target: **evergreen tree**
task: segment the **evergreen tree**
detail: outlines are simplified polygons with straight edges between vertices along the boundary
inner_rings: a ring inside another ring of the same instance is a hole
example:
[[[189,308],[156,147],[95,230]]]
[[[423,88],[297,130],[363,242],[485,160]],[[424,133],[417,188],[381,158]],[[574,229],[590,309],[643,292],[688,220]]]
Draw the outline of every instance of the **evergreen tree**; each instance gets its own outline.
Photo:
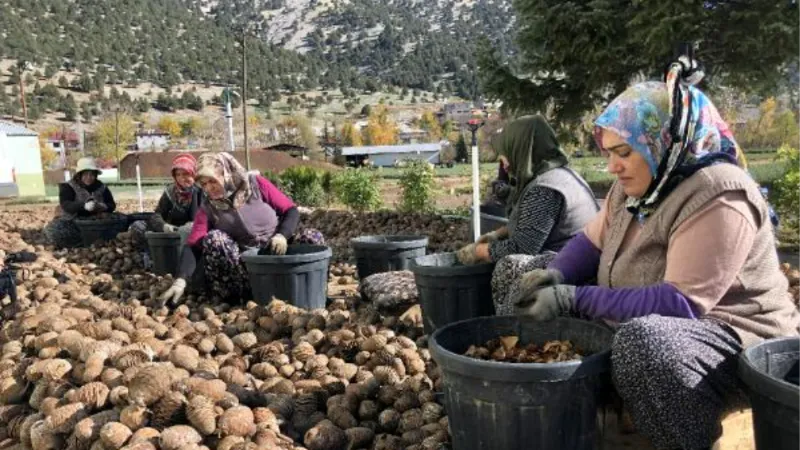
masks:
[[[64,99],[62,103],[62,111],[65,116],[65,120],[72,122],[74,122],[76,118],[77,114],[77,107],[76,103],[72,94],[67,94]]]
[[[469,159],[469,154],[467,145],[463,134],[459,134],[459,138],[455,147],[456,153],[456,160],[459,162],[467,162]]]
[[[706,67],[708,83],[749,88],[775,86],[786,64],[797,60],[800,52],[796,2],[768,0],[737,2],[722,0],[665,3],[659,0],[599,2],[588,0],[565,2],[558,0],[517,0],[514,4],[521,26],[517,41],[520,51],[519,58],[507,65],[487,41],[482,41],[479,59],[483,89],[491,98],[503,100],[505,110],[518,113],[541,110],[551,103],[556,117],[575,120],[594,105],[616,95],[626,88],[633,77],[642,74],[660,80],[666,65],[673,58],[677,39],[698,44],[696,56]],[[535,80],[517,77],[517,73],[535,74]]]

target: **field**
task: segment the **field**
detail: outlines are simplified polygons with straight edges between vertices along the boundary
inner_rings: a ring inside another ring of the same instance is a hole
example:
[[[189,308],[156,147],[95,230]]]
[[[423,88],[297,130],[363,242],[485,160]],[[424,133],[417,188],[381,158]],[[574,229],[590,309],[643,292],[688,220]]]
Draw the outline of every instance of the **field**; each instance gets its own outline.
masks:
[[[437,208],[445,210],[461,209],[469,207],[471,200],[471,166],[467,164],[458,164],[451,168],[444,167],[435,169],[436,194],[435,199]],[[606,171],[605,158],[596,157],[572,158],[571,167],[582,176],[593,188],[598,196],[602,197],[615,178]],[[768,186],[785,172],[786,165],[774,161],[775,153],[754,153],[748,155],[749,170],[755,180],[764,185]],[[393,168],[376,168],[376,173],[381,179],[384,206],[391,208],[401,198],[398,182],[403,169]],[[109,186],[117,197],[125,199],[135,199],[139,194],[134,180],[125,180],[120,183],[108,182]],[[143,179],[143,194],[145,199],[157,199],[168,179]],[[480,167],[481,182],[483,186],[495,177],[497,172],[497,163],[482,163]],[[48,201],[57,200],[57,186],[49,185],[45,188]]]

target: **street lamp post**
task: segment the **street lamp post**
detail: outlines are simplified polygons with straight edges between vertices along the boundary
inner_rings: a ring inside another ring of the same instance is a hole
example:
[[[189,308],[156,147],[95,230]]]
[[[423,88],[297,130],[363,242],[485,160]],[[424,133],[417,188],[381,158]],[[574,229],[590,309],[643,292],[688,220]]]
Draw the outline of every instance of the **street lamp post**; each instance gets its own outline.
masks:
[[[472,197],[473,209],[472,213],[473,231],[473,236],[475,242],[480,236],[480,187],[479,164],[479,154],[477,140],[477,132],[480,127],[484,125],[485,121],[481,119],[474,118],[468,121],[468,126],[472,136],[471,145],[472,150],[471,154],[472,174]]]
[[[244,141],[246,164],[246,168],[248,171],[251,169],[250,154],[248,142],[248,132],[247,109],[247,62],[246,27],[242,33],[242,101],[243,121]]]

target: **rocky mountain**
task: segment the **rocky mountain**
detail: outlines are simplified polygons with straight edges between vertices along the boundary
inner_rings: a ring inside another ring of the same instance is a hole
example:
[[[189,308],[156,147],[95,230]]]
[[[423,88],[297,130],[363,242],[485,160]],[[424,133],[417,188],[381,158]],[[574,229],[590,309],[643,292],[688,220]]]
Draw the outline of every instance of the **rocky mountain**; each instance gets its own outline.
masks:
[[[474,46],[479,37],[486,34],[497,47],[513,53],[514,16],[510,0],[136,0],[0,0],[0,59],[25,59],[53,69],[66,69],[93,74],[101,66],[105,83],[134,83],[151,80],[165,87],[188,81],[210,84],[239,83],[241,24],[248,25],[248,74],[253,97],[268,101],[279,92],[324,88],[379,90],[388,86],[427,90],[470,97],[476,93]]]

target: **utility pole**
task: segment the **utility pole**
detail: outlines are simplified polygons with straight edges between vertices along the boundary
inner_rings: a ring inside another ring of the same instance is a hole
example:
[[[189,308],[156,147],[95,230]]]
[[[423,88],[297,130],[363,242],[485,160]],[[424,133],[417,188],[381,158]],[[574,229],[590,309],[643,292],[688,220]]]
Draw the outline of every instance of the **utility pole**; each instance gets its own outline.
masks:
[[[246,164],[246,168],[249,172],[251,169],[250,152],[248,142],[248,130],[247,107],[247,62],[246,29],[246,25],[242,32],[242,51],[243,55],[242,62],[242,103],[243,119],[244,141]]]
[[[475,118],[468,121],[468,125],[472,137],[471,142],[472,152],[471,156],[472,176],[472,185],[473,209],[472,213],[473,231],[473,235],[474,241],[477,241],[481,234],[480,223],[480,198],[479,200],[480,190],[479,161],[479,152],[477,138],[477,130],[484,125],[485,121],[481,119]]]
[[[19,61],[17,64],[17,69],[19,81],[20,95],[21,104],[23,111],[24,121],[26,128],[28,125],[28,117],[25,98],[24,85],[23,81],[25,68],[27,67],[27,61]]]
[[[231,105],[232,101],[232,96],[237,95],[229,86],[223,91],[223,95],[225,98],[226,110],[225,117],[227,121],[230,152],[232,153],[235,147],[234,142],[233,117],[232,109]]]
[[[63,146],[62,161],[64,173],[64,181],[69,183],[70,177],[69,164],[67,143],[66,134],[66,127],[62,124],[62,144]]]
[[[114,108],[115,118],[115,147],[117,166],[117,181],[120,181],[121,174],[120,173],[121,168],[120,165],[119,142],[119,115],[118,117],[119,110],[118,106]]]

